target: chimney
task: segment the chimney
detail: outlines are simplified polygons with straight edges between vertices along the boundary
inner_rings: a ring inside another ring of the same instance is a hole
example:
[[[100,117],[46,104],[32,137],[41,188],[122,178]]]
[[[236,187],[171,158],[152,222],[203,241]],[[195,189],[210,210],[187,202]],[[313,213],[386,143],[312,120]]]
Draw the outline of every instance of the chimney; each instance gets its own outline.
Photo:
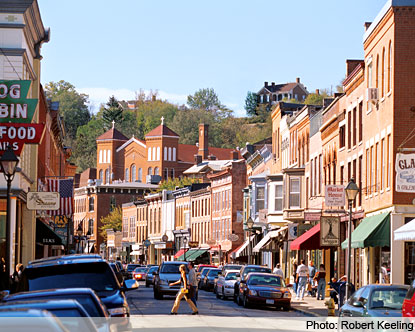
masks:
[[[296,79],[296,83],[299,84],[300,82],[300,78],[298,76]]]
[[[202,161],[208,159],[208,152],[209,154],[208,147],[209,147],[208,142],[209,137],[208,133],[209,125],[207,124],[199,124],[199,135],[198,154],[202,157]]]
[[[230,158],[231,160],[235,160],[239,159],[239,156],[238,151],[232,150],[230,153]]]
[[[264,82],[264,85],[267,89],[268,85],[268,82]]]
[[[272,85],[273,88],[275,86],[275,82],[272,82],[271,86]]]
[[[320,90],[318,89],[316,89],[315,93],[318,95],[320,95]]]
[[[202,156],[198,154],[197,154],[195,155],[194,156],[195,160],[195,164],[197,165],[201,163],[202,163]]]
[[[360,63],[364,62],[364,60],[353,60],[347,59],[346,62],[346,78],[351,74]]]
[[[209,155],[208,158],[208,160],[216,160],[216,156],[212,155]]]
[[[365,21],[364,26],[366,32],[370,26],[372,23],[373,22],[366,22]]]

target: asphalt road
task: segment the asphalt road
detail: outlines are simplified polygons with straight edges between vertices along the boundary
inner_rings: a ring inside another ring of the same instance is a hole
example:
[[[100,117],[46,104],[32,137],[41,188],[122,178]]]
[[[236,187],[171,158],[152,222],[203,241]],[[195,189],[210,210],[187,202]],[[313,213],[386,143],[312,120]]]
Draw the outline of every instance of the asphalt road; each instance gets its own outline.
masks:
[[[305,317],[301,313],[292,310],[287,312],[265,307],[263,308],[252,308],[246,309],[234,303],[232,299],[225,300],[217,299],[215,294],[211,292],[199,291],[198,303],[199,315],[223,317],[254,317],[258,318],[293,317]],[[174,301],[174,297],[165,296],[163,300],[156,300],[153,296],[153,288],[146,288],[144,283],[140,282],[140,287],[136,290],[130,291],[126,293],[129,304],[132,317],[141,317],[151,315],[169,315]],[[186,302],[182,301],[177,316],[184,315],[190,318],[195,316],[190,315],[192,311]]]

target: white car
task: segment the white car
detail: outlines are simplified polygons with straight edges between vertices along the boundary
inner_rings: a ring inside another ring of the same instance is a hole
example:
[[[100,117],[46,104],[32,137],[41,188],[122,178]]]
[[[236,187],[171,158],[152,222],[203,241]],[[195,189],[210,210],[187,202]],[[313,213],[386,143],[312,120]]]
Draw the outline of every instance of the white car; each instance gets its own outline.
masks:
[[[224,275],[219,276],[217,283],[217,290],[216,294],[217,298],[227,299],[225,298],[227,297],[233,297],[234,295],[234,285],[237,280],[237,274],[241,271],[237,270],[227,270]]]

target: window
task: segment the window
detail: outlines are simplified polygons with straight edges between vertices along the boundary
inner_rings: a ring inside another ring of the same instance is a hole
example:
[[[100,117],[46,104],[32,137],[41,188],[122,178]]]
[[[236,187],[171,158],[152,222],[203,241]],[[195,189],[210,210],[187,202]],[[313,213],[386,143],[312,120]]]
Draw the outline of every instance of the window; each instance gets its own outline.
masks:
[[[384,182],[385,172],[385,140],[384,137],[381,141],[381,154],[380,159],[381,157],[380,164],[381,162],[380,181],[380,189],[383,190],[384,188],[385,180]]]
[[[148,161],[151,161],[151,148],[149,148],[148,151]]]
[[[370,194],[371,190],[370,192],[370,151],[368,148],[366,151],[366,179],[365,183],[366,189],[366,194]]]
[[[375,164],[374,170],[375,174],[375,178],[374,182],[375,188],[375,192],[379,191],[378,190],[378,184],[379,176],[378,178],[379,169],[379,165],[378,161],[379,155],[379,143],[376,143],[375,148],[374,164]]]
[[[138,171],[138,176],[137,180],[138,182],[142,182],[142,168],[139,168]]]
[[[314,180],[315,182],[314,173],[314,159],[311,159],[310,171],[311,175],[310,182],[310,196],[313,197],[314,195]]]
[[[164,147],[164,151],[163,158],[166,162],[167,159],[167,147]]]
[[[164,172],[163,176],[164,180],[167,180],[168,178],[168,170],[167,166],[164,170]]]
[[[392,85],[392,73],[391,69],[392,67],[392,52],[391,41],[389,44],[389,49],[388,66],[388,91],[391,91]]]
[[[375,87],[378,88],[379,88],[379,55],[377,55],[376,62],[376,70],[375,83]]]
[[[149,167],[148,170],[148,175],[153,175],[153,171],[152,167]]]
[[[122,225],[123,238],[127,238],[128,236],[128,218],[123,218],[123,227]]]
[[[172,159],[172,150],[170,146],[168,149],[168,160],[171,161]]]
[[[173,147],[173,161],[176,161],[176,149],[177,148]]]
[[[343,184],[344,182],[344,166],[340,166],[340,184]]]
[[[129,170],[127,167],[125,170],[125,181],[129,182]]]
[[[159,175],[159,167],[155,167],[154,170],[154,175]]]
[[[90,197],[89,200],[89,212],[94,211],[94,197]]]
[[[260,210],[264,209],[265,197],[265,187],[256,187],[256,210],[257,214],[258,214]]]
[[[300,208],[300,179],[298,178],[290,178],[289,185],[290,186],[289,191],[289,207],[292,208]]]
[[[367,86],[368,88],[373,87],[372,76],[373,75],[372,72],[373,71],[372,67],[372,63],[370,63],[367,68],[368,68],[367,70],[367,74],[368,86]]]
[[[359,163],[358,168],[359,178],[359,182],[358,184],[359,188],[362,188],[362,172],[363,156],[359,156]],[[363,205],[362,204],[362,190],[359,190],[358,196],[359,198],[359,206]]]
[[[354,108],[353,111],[353,125],[352,129],[353,133],[353,146],[357,145],[356,144],[357,136],[357,108]]]
[[[116,200],[115,196],[111,196],[110,201],[110,212],[112,212],[116,207]]]
[[[352,137],[352,121],[351,116],[352,118],[352,114],[353,113],[349,112],[347,113],[348,121],[347,127],[348,125],[347,131],[347,135],[348,135],[347,139],[348,145],[348,149],[351,149]]]
[[[278,184],[276,185],[275,186],[275,200],[274,205],[275,203],[274,210],[277,211],[282,211],[283,209],[283,186],[282,184]]]
[[[156,154],[156,160],[159,161],[160,159],[160,147],[157,147]]]
[[[359,105],[359,114],[358,123],[359,137],[359,141],[360,143],[363,139],[363,127],[362,118],[363,106],[363,102],[360,102]]]
[[[103,161],[102,154],[103,156],[102,152],[104,151],[100,150],[99,153],[99,163],[102,163]]]
[[[386,149],[387,157],[387,171],[386,185],[388,189],[390,187],[391,171],[391,137],[390,133],[387,137],[387,145]]]
[[[105,172],[105,183],[108,184],[110,180],[109,177],[109,169],[106,169]]]
[[[170,170],[170,177],[173,179],[175,176],[175,170],[176,169],[172,168]]]
[[[107,162],[110,163],[111,163],[111,152],[112,151],[108,150],[108,158]]]
[[[371,171],[370,176],[370,182],[371,192],[373,191],[374,187],[371,187],[375,185],[374,180],[375,180],[374,173],[374,149],[372,145],[370,148],[370,167]]]
[[[318,183],[318,193],[321,194],[322,190],[322,185],[321,187],[322,181],[322,171],[323,165],[322,160],[322,156],[320,153],[319,158],[319,167],[318,172],[319,170]]]
[[[136,180],[136,167],[137,166],[133,165],[131,167],[131,182],[135,182]]]
[[[103,180],[103,172],[102,168],[99,172],[99,179],[102,180]]]
[[[89,219],[88,222],[88,232],[92,235],[94,235],[94,219]]]
[[[382,57],[381,80],[381,97],[383,98],[385,94],[385,48],[383,48]]]
[[[156,158],[156,147],[153,147],[152,150],[152,160],[154,161],[158,160]]]

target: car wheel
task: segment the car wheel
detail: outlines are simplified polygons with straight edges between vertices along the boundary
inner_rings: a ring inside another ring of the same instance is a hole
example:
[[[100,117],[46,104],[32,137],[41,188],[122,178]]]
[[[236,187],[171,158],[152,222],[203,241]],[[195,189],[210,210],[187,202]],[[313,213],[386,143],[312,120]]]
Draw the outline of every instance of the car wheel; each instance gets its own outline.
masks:
[[[249,308],[250,306],[248,300],[246,296],[244,296],[243,299],[243,307],[245,308]]]

